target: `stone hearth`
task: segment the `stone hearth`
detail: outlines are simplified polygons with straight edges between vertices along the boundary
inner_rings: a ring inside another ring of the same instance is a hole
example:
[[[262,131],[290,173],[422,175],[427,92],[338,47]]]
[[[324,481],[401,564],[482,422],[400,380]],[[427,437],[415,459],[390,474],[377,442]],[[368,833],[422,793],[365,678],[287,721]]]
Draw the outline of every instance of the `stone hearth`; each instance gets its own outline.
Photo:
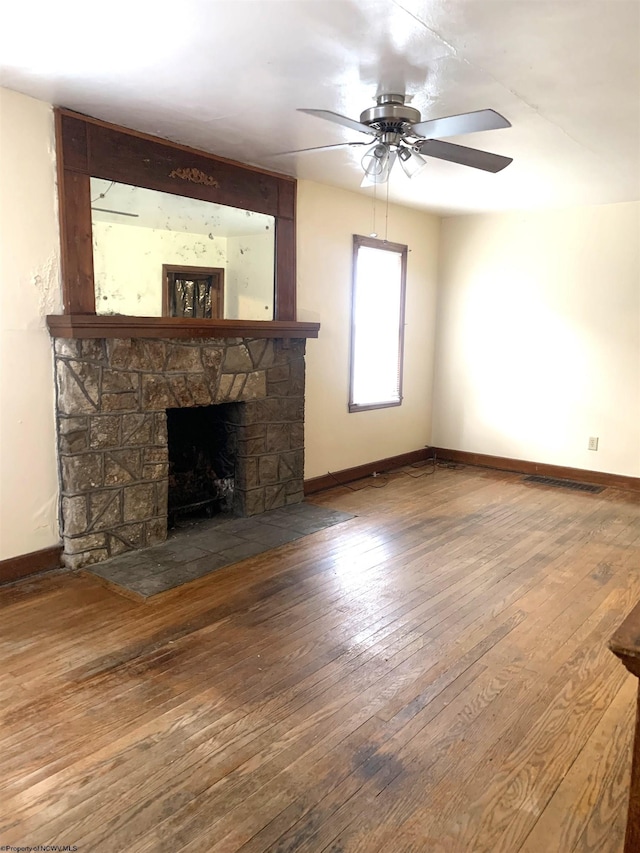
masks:
[[[175,340],[165,339],[55,339],[58,441],[61,489],[61,525],[66,566],[77,568],[165,540],[167,533],[168,454],[166,409],[238,402],[233,419],[236,426],[235,510],[239,516],[251,516],[303,500],[304,412],[304,340],[237,339]]]

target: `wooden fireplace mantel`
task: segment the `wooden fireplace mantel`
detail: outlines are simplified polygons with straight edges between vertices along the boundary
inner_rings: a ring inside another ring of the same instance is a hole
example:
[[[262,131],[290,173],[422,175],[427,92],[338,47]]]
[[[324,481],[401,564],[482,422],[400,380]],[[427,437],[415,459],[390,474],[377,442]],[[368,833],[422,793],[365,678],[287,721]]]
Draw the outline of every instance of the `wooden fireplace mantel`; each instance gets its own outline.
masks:
[[[226,319],[202,319],[167,317],[143,317],[116,315],[75,314],[47,315],[47,324],[52,337],[71,338],[176,338],[180,339],[195,338],[274,338],[285,339],[318,338],[320,323],[287,320],[273,320],[269,321]]]

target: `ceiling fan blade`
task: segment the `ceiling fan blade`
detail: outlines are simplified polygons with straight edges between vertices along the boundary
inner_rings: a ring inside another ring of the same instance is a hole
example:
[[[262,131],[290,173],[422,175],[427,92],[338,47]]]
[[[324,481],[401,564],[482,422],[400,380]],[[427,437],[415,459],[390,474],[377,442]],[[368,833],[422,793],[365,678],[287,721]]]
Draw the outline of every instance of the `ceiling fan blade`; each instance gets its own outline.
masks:
[[[430,139],[462,135],[468,133],[512,127],[510,122],[500,114],[491,109],[487,109],[458,115],[423,121],[413,125],[412,131],[416,135]]]
[[[327,120],[366,134],[375,136],[377,132],[360,122],[332,111],[312,109],[298,109],[297,111],[301,112]]]
[[[511,163],[513,158],[503,156],[439,140],[428,139],[416,145],[417,150],[425,155],[494,173],[499,172]]]
[[[270,156],[281,156],[299,153],[303,153],[319,151],[342,148],[351,147],[367,146],[371,144],[368,140],[365,142],[349,142],[306,148],[274,153]]]

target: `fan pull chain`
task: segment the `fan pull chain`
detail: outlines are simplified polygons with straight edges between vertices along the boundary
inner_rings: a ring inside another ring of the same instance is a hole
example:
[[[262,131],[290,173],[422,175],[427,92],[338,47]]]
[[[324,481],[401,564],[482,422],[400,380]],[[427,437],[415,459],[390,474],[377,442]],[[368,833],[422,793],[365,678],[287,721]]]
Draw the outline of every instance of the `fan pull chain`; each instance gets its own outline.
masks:
[[[388,233],[388,225],[389,203],[389,185],[390,181],[387,178],[386,185],[386,198],[385,221],[385,232],[384,239],[387,243]]]
[[[377,237],[376,226],[376,193],[377,185],[375,182],[373,185],[373,199],[372,222],[372,229],[370,237],[375,238]]]

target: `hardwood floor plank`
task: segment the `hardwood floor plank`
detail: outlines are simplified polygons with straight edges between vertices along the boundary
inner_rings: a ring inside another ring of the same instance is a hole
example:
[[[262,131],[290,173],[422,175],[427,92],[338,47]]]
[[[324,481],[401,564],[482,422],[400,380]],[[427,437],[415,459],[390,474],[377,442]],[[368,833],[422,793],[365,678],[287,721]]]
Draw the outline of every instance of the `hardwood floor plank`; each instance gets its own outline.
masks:
[[[483,469],[437,469],[434,475],[390,474],[382,488],[364,483],[315,495],[312,502],[356,514],[352,520],[219,571],[143,603],[123,598],[85,576],[57,573],[0,590],[0,649],[7,676],[0,687],[0,844],[72,844],[94,851],[254,853],[444,853],[619,852],[624,827],[634,704],[624,670],[606,648],[609,635],[640,597],[640,497],[608,489],[597,496],[525,484],[515,475]]]
[[[559,780],[566,770],[553,763],[572,761],[574,740],[584,735],[575,726],[573,699],[579,697],[579,719],[585,728],[600,717],[603,699],[595,691],[603,685],[604,672],[609,691],[615,692],[624,675],[611,666],[604,642],[594,644],[589,641],[609,634],[612,612],[603,607],[600,622],[589,637],[573,637],[548,665],[549,680],[539,677],[521,685],[509,685],[492,705],[492,718],[483,713],[472,725],[465,724],[463,749],[457,748],[454,762],[451,749],[456,746],[455,725],[447,748],[446,741],[439,742],[437,764],[430,771],[430,801],[428,810],[415,801],[415,787],[408,792],[409,801],[398,815],[403,832],[415,840],[408,850],[421,850],[426,835],[436,851],[479,850],[517,851],[524,839],[514,839],[508,831],[512,820],[526,823],[534,817],[543,793],[538,786],[539,777],[555,768]],[[585,703],[587,697],[595,702],[594,707]]]
[[[483,747],[490,750],[493,745],[492,736],[499,746],[504,739],[504,732],[499,729],[492,732],[491,725],[504,726],[510,719],[515,721],[514,740],[523,737],[522,728],[518,728],[522,713],[535,698],[536,689],[544,682],[536,677],[537,673],[517,667],[508,671],[512,678],[505,679],[504,672],[498,674],[488,693],[492,693],[491,720],[487,720],[484,706],[476,722],[469,714],[474,703],[462,706],[454,701],[448,711],[446,719],[431,725],[428,733],[429,741],[416,737],[421,731],[422,721],[418,715],[401,734],[401,740],[409,738],[408,747],[398,746],[398,738],[394,738],[384,747],[396,751],[406,765],[412,767],[411,785],[401,778],[385,793],[389,802],[388,807],[381,801],[378,806],[381,811],[379,824],[383,829],[386,822],[394,823],[408,831],[405,821],[411,815],[420,814],[411,829],[417,835],[409,849],[422,850],[425,843],[435,844],[438,838],[448,839],[441,849],[468,849],[466,839],[459,846],[455,836],[441,828],[424,836],[424,826],[429,826],[429,820],[446,808],[451,799],[456,800],[456,805],[450,808],[459,815],[465,815],[466,806],[463,794],[469,787],[467,777],[476,773],[483,775],[484,788],[490,788],[492,775],[500,765],[500,756],[481,751]],[[442,788],[442,802],[429,804],[429,814],[424,819],[421,814],[423,783],[421,776],[427,769],[432,798]],[[365,815],[363,835],[371,846],[362,849],[377,849],[374,834]],[[475,752],[480,760],[476,768],[468,764],[469,753]],[[573,644],[565,644],[565,657],[580,647],[575,639]],[[566,676],[562,671],[558,677],[558,684],[564,684]],[[491,775],[486,779],[485,768],[489,768]],[[569,667],[573,669],[574,661],[569,658]],[[431,764],[431,755],[435,756],[435,764]],[[495,672],[495,668],[488,668],[487,673]],[[425,749],[428,759],[425,765]],[[513,849],[508,845],[504,851]],[[379,850],[386,849],[383,843]]]
[[[633,706],[637,685],[636,681],[629,676],[602,717],[600,722],[536,822],[521,849],[522,853],[538,853],[541,849],[553,853],[563,853],[567,851],[599,849],[592,842],[584,843],[587,837],[598,836],[602,839],[602,832],[588,831],[588,820],[597,813],[599,828],[606,826],[607,849],[613,852],[616,848],[611,831],[615,826],[615,819],[624,809],[626,798],[607,814],[607,804],[600,802],[602,788],[609,788],[608,781],[616,772],[620,763],[626,768],[625,784],[621,786],[626,793],[628,789],[631,745],[634,720]],[[621,832],[616,843],[621,851],[624,838]],[[603,811],[608,819],[602,822]],[[596,802],[600,807],[596,813]]]

